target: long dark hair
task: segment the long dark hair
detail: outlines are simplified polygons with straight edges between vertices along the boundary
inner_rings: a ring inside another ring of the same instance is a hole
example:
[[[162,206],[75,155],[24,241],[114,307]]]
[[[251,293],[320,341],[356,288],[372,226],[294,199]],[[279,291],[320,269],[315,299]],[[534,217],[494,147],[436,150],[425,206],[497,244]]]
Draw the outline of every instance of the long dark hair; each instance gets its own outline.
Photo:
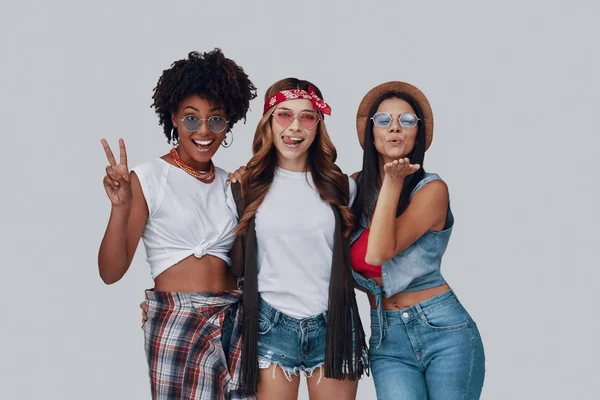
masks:
[[[409,95],[392,92],[383,95],[375,101],[370,110],[365,128],[363,160],[362,169],[358,177],[358,190],[356,199],[353,204],[352,209],[355,216],[355,227],[362,223],[366,227],[374,208],[382,180],[379,164],[379,154],[374,144],[373,123],[372,118],[383,101],[392,98],[398,98],[409,103],[414,110],[418,118],[422,119],[422,114],[418,105]],[[421,169],[405,178],[397,207],[396,217],[400,216],[406,209],[409,203],[410,195],[418,182],[422,180],[425,174],[424,165],[424,159],[426,140],[424,124],[420,121],[413,150],[406,156],[412,164],[420,164]]]

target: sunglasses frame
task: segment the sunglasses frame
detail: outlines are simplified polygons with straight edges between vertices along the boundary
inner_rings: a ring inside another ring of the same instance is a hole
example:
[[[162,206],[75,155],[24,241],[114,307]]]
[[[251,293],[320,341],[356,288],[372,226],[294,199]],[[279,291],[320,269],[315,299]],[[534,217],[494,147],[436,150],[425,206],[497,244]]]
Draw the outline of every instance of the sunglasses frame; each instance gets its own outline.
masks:
[[[192,133],[196,132],[201,128],[202,124],[206,123],[209,130],[214,133],[220,133],[226,130],[230,121],[225,119],[224,117],[218,115],[214,115],[207,118],[203,118],[197,117],[198,116],[192,114],[188,114],[182,118],[176,117],[182,122],[183,126],[188,132]],[[208,121],[212,118],[219,118],[224,120],[226,124],[224,128],[220,131],[216,131],[212,130],[208,124]],[[200,124],[197,129],[192,131],[188,129],[185,126],[185,118],[189,116],[193,116],[197,118],[200,122]]]
[[[316,127],[321,120],[321,119],[318,113],[314,111],[302,111],[298,114],[294,114],[292,119],[290,123],[288,125],[284,126],[280,124],[274,116],[277,111],[280,110],[285,110],[291,112],[293,112],[292,111],[285,108],[276,108],[271,115],[271,116],[280,127],[285,128],[289,127],[298,116],[303,113],[308,113],[315,114],[317,118],[315,125],[309,128],[303,126],[301,122],[300,123],[300,127],[301,125],[303,129],[312,129]]]
[[[402,113],[398,116],[398,120],[399,124],[402,128],[406,128],[411,129],[416,127],[418,123],[421,119],[415,114],[417,113],[408,112],[406,113]],[[377,112],[370,118],[373,122],[375,126],[383,128],[387,128],[387,127],[391,126],[393,119],[394,121],[392,114],[388,112]],[[415,119],[416,117],[416,122],[414,126],[403,126],[401,120],[402,116],[406,114],[414,115]],[[385,114],[389,115],[390,119],[390,123],[386,125],[378,125],[375,121],[375,117],[378,115],[382,115],[380,114]]]

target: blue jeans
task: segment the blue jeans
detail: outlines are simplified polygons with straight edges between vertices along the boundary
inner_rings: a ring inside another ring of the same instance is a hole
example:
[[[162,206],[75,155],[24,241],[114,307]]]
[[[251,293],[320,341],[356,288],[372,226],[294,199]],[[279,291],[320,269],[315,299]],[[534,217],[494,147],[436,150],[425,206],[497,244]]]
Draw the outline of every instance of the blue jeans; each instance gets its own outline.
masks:
[[[370,361],[378,400],[419,400],[423,399],[438,400],[479,399],[483,384],[485,372],[485,359],[483,346],[477,326],[451,290],[399,311],[383,311],[383,321],[378,321],[376,310],[371,310],[371,318]],[[383,339],[380,346],[376,347],[379,340],[380,329],[383,329]]]

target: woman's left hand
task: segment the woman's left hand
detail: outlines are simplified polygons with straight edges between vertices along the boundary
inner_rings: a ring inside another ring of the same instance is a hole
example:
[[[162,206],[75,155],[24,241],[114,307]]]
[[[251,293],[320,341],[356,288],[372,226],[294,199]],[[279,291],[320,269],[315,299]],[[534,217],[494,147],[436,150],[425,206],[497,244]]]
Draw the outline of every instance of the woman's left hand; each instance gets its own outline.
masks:
[[[402,182],[406,176],[410,175],[419,170],[420,166],[419,164],[411,164],[409,158],[402,158],[404,159],[395,160],[389,163],[384,164],[384,170],[385,178],[389,179],[396,182]]]
[[[227,184],[231,182],[234,183],[238,182],[242,182],[243,176],[244,176],[246,172],[246,167],[244,166],[239,167],[234,173],[230,173],[229,172],[228,177],[226,182]]]

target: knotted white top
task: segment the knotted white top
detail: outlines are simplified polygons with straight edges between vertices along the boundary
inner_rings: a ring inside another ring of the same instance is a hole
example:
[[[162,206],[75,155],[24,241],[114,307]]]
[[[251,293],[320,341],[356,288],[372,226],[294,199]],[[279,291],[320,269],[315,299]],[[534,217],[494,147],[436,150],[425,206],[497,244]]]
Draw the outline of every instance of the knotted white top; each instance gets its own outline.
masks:
[[[167,269],[191,255],[200,258],[207,254],[218,257],[230,264],[229,252],[235,240],[234,230],[237,225],[236,213],[228,205],[226,199],[226,186],[227,172],[215,167],[216,179],[210,184],[203,183],[180,169],[159,158],[140,165],[133,169],[139,179],[149,212],[149,216],[142,236],[151,270],[151,274],[154,279]]]

